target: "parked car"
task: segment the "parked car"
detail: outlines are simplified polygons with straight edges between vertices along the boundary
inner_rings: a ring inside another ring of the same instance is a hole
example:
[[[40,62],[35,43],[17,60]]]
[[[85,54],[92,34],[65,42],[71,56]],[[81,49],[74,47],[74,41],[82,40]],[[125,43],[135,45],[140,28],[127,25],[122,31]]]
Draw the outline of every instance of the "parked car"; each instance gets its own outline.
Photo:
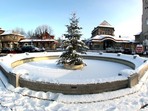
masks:
[[[132,54],[132,49],[130,48],[125,48],[123,52],[125,54]]]
[[[1,53],[10,53],[14,50],[11,48],[3,48],[1,51]]]
[[[32,45],[26,45],[28,46],[24,46],[21,48],[22,52],[42,52],[46,50],[43,48],[39,48]]]
[[[14,49],[14,53],[22,53],[22,52],[21,48],[14,48],[13,51]]]
[[[144,51],[143,55],[144,53],[144,55],[148,55],[148,51]]]
[[[108,53],[112,53],[115,52],[115,49],[111,47],[107,47],[109,48],[106,48],[106,52]]]
[[[1,51],[1,53],[21,53],[22,52],[20,48],[3,48]]]
[[[124,51],[125,50],[121,47],[116,47],[115,50],[116,53],[123,53]]]

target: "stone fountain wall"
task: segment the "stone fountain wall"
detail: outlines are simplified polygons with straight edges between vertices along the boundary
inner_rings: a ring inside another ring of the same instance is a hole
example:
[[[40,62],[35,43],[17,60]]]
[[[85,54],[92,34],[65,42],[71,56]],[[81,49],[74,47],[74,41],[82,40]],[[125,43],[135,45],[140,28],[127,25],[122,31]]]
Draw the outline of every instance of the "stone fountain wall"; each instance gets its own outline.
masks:
[[[57,93],[72,94],[86,94],[99,93],[103,92],[112,91],[125,88],[132,87],[136,85],[143,76],[147,70],[148,69],[148,65],[146,64],[140,69],[138,73],[135,73],[130,76],[127,80],[123,80],[110,82],[101,83],[93,84],[76,84],[78,85],[72,84],[60,84],[45,82],[30,81],[25,79],[21,77],[21,75],[16,74],[9,72],[7,72],[1,65],[0,68],[3,73],[8,79],[9,83],[16,87],[20,86],[21,87],[26,87],[33,90],[40,91],[45,91],[45,92],[49,91]],[[116,62],[126,65],[134,69],[135,69],[135,64],[129,61],[117,58],[106,57],[94,56],[85,56],[82,58],[88,59],[92,59],[109,61]],[[24,63],[28,62],[45,60],[54,59],[55,59],[59,56],[43,56],[39,57],[35,57],[27,58],[15,61],[16,62],[11,63],[11,67],[13,68]]]

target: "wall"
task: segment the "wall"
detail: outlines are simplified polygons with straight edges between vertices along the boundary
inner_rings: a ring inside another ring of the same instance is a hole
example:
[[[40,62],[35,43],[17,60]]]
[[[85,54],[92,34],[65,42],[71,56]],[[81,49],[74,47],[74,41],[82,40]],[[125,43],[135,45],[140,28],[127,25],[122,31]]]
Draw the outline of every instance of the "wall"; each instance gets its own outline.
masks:
[[[147,65],[145,65],[138,71],[140,72],[136,73],[133,74],[125,80],[116,81],[110,82],[90,84],[60,84],[45,82],[30,81],[23,78],[19,75],[9,72],[5,71],[5,69],[1,66],[0,65],[0,69],[3,73],[8,79],[9,83],[16,87],[20,86],[21,87],[26,87],[33,90],[40,91],[49,91],[57,93],[72,94],[87,94],[96,93],[100,93],[108,91],[112,91],[124,88],[131,87],[135,86],[139,81],[144,74],[148,67]],[[12,68],[13,68],[24,63],[28,62],[44,60],[53,59],[57,58],[59,56],[43,56],[39,57],[35,57],[27,58],[20,60],[16,61],[11,64]],[[135,66],[132,62],[115,58],[114,59],[110,57],[103,57],[95,56],[97,57],[91,56],[82,56],[86,59],[90,59],[103,60],[109,61],[116,62],[127,65],[134,69],[135,67]]]

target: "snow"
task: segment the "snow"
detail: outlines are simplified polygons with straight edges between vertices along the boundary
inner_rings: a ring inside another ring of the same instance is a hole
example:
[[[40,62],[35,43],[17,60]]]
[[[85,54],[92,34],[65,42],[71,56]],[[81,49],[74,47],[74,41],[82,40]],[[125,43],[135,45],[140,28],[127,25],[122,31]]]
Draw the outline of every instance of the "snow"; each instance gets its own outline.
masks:
[[[7,30],[9,31],[6,31],[0,35],[7,35],[11,34],[15,35],[24,36],[18,33],[15,33],[11,30]]]
[[[0,72],[0,110],[3,111],[147,111],[148,109],[147,103],[148,105],[148,72],[145,74],[137,85],[131,88],[128,88],[110,92],[106,92],[97,94],[73,95],[66,95],[59,93],[58,93],[35,91],[25,88],[23,88],[19,87],[15,88],[11,85],[8,82],[4,75]],[[30,54],[19,54],[22,56],[15,55],[15,54],[10,56],[10,55],[3,57],[0,58],[1,63],[0,64],[4,66],[4,63],[7,70],[8,71],[13,71],[15,70],[10,67],[11,65],[10,64],[14,61],[21,59],[25,57],[30,57],[35,55],[39,56],[43,55],[39,53],[38,54],[34,54],[28,53]],[[132,62],[136,65],[136,69],[137,68],[142,65],[144,60],[148,60],[145,58],[140,58],[138,55],[136,59],[133,59],[133,56],[126,55],[122,55],[120,56],[116,56],[116,58],[120,58],[128,60]],[[37,62],[33,62],[29,63],[29,65],[36,67],[34,68],[39,67],[38,69],[43,65],[44,68],[48,62],[43,61],[45,62],[39,62],[38,61],[36,66],[33,65]],[[104,53],[100,55],[98,53],[94,53],[91,55],[107,56],[114,57],[116,55],[114,54],[109,54],[107,55]],[[28,70],[24,69],[20,69],[24,72],[28,73]],[[50,54],[55,55],[59,55],[61,53],[51,53]],[[130,72],[131,68],[122,70],[128,70],[126,72]],[[49,65],[47,68],[53,68],[55,67]],[[22,65],[17,67],[24,67],[25,64]],[[58,78],[58,76],[51,76],[54,78]],[[145,107],[141,109],[142,106],[147,106],[147,107]],[[47,55],[50,53],[43,53]],[[87,61],[90,62],[94,62],[92,61]],[[104,69],[106,69],[105,66]],[[106,63],[109,64],[111,63]],[[111,67],[114,65],[110,66]]]
[[[129,69],[125,69],[123,70],[122,70],[118,73],[123,76],[129,77],[133,74],[137,72],[134,70]]]
[[[60,66],[56,65],[57,58],[53,60],[47,60],[35,62],[26,63],[15,68],[11,71],[17,74],[24,74],[20,77],[26,78],[24,79],[29,79],[33,81],[38,81],[51,82],[49,83],[56,82],[66,84],[81,84],[106,82],[109,80],[114,80],[127,79],[126,77],[118,76],[118,72],[121,70],[126,69],[131,69],[130,67],[117,63],[104,61],[96,60],[84,60],[84,62],[88,65],[81,70],[70,70],[64,69]],[[106,69],[108,70],[104,70],[104,67],[108,68]],[[112,66],[112,67],[109,66],[113,65]],[[41,73],[38,73],[39,72]]]
[[[90,39],[93,41],[105,41],[103,40],[107,38],[108,40],[108,38],[112,39],[117,42],[134,42],[134,39],[130,38],[131,37],[126,37],[124,36],[120,37],[108,35],[97,35],[92,38]]]
[[[21,42],[32,42],[36,41],[34,42],[41,41],[45,41],[43,42],[48,41],[57,41],[54,39],[43,39],[45,40],[41,39],[25,39],[20,41]]]

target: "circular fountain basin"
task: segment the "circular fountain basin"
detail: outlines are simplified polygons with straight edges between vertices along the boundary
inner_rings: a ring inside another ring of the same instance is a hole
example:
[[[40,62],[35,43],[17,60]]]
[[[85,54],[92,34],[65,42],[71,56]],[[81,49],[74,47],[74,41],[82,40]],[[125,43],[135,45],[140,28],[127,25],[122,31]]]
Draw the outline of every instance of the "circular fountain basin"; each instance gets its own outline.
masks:
[[[46,52],[42,53],[31,53],[15,54],[11,54],[0,58],[0,68],[4,75],[8,78],[8,82],[12,84],[13,86],[18,87],[26,87],[33,90],[40,91],[45,91],[45,92],[49,91],[57,93],[72,94],[84,94],[99,93],[103,92],[116,90],[124,88],[132,87],[136,85],[145,73],[145,72],[148,68],[148,64],[147,60],[140,57],[136,55],[112,54],[100,53],[89,53],[86,55],[82,55],[84,59],[84,61],[87,65],[81,70],[72,70],[64,69],[63,66],[57,65],[56,66],[56,62],[61,52],[51,52],[49,53]]]
[[[128,69],[132,69],[132,68],[126,65],[118,63],[108,61],[98,60],[88,59],[84,59],[84,62],[88,65],[82,68],[84,69],[78,70],[73,70],[65,69],[63,66],[57,65],[57,59],[53,59],[51,60],[46,60],[34,62],[29,62],[18,66],[14,68],[13,68],[12,72],[18,74],[22,74],[21,77],[25,79],[28,79],[32,81],[38,81],[62,84],[86,84],[102,82],[108,82],[118,80],[127,79],[127,77],[118,75],[121,70]]]

